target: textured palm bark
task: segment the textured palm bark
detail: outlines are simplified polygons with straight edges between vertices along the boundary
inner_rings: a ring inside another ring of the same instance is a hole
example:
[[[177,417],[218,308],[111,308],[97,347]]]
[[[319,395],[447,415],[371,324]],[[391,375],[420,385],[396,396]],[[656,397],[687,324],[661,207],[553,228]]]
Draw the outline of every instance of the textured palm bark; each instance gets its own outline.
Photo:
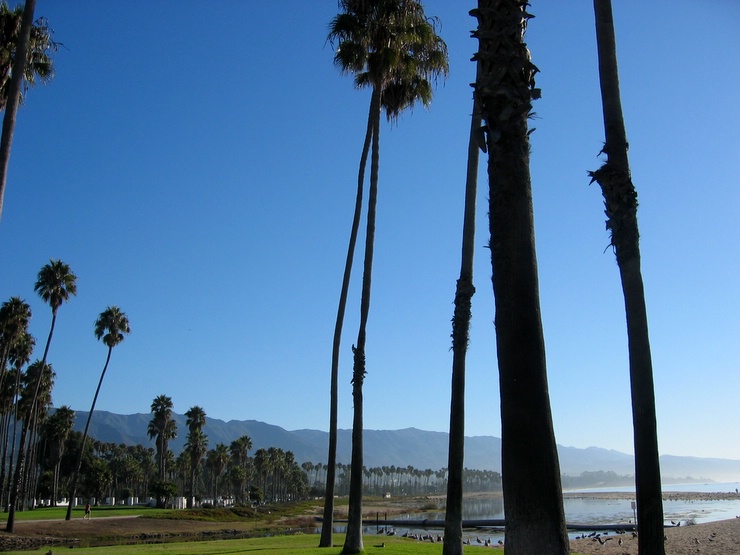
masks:
[[[535,66],[531,62],[523,37],[529,15],[525,10],[527,3],[519,0],[479,0],[478,9],[471,12],[478,18],[479,26],[474,35],[479,41],[479,51],[474,57],[480,64],[480,73],[475,89],[486,125],[488,156],[490,245],[496,310],[495,321],[501,401],[502,440],[502,472],[506,529],[505,552],[512,555],[568,555],[569,547],[563,508],[559,466],[549,401],[544,342],[540,311],[531,185],[529,169],[529,148],[527,119],[531,110],[531,102],[538,92],[534,87]]]
[[[353,348],[354,355],[353,376],[353,420],[350,486],[347,531],[342,553],[347,554],[359,553],[363,550],[362,527],[362,488],[364,457],[363,448],[363,385],[366,372],[365,350],[366,340],[366,328],[369,314],[371,290],[376,218],[379,163],[379,140],[381,105],[380,94],[374,95],[371,100],[372,128],[371,168],[368,204],[360,313],[360,322],[357,343]]]
[[[352,269],[361,216],[365,170],[371,143],[373,125],[372,110],[376,103],[371,96],[370,110],[358,174],[358,181],[354,211],[348,248],[333,339],[330,396],[330,412],[329,445],[326,479],[326,486],[321,534],[319,547],[333,547],[333,517],[336,468],[338,413],[338,378],[341,338]],[[373,96],[380,95],[379,91],[373,90]]]
[[[24,69],[26,65],[35,8],[36,0],[26,0],[25,2],[15,60],[13,66],[7,101],[2,127],[2,134],[0,138],[0,218],[2,214],[11,149],[24,75]]]
[[[443,551],[443,555],[463,555],[462,521],[465,415],[465,383],[466,355],[468,346],[472,304],[472,298],[475,292],[473,280],[475,226],[479,145],[477,139],[481,126],[481,117],[478,104],[474,101],[468,150],[468,154],[460,277],[457,281],[453,321],[452,342],[453,355],[448,462],[448,474]]]
[[[620,274],[624,299],[627,325],[635,458],[635,472],[639,553],[643,554],[664,555],[664,524],[653,375],[644,289],[641,270],[637,213],[637,193],[631,179],[628,155],[628,147],[621,103],[613,18],[610,0],[594,0],[601,90],[605,131],[605,144],[603,151],[607,157],[606,164],[590,175],[600,185],[605,202],[605,211]]]

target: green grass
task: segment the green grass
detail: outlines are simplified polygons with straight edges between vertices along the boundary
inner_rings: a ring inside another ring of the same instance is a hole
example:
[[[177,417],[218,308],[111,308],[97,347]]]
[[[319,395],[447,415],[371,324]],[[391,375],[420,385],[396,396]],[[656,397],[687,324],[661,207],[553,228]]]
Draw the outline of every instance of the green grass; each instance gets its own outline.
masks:
[[[92,517],[126,516],[143,516],[153,518],[166,518],[166,515],[173,512],[172,510],[158,509],[140,506],[102,506],[98,507],[92,507]],[[41,520],[52,520],[50,519],[62,520],[66,517],[67,507],[45,507],[26,511],[17,511],[15,514],[16,521]],[[84,514],[84,507],[75,507],[72,512],[72,518],[81,518]]]
[[[319,534],[278,536],[263,538],[140,545],[124,545],[74,549],[75,555],[232,555],[240,554],[278,555],[339,555],[341,552],[344,535],[335,535],[333,548],[318,548]],[[364,535],[364,554],[369,555],[386,555],[390,553],[401,555],[440,555],[442,548],[440,543],[421,542],[395,537],[380,537]],[[464,554],[471,555],[489,553],[504,553],[502,548],[487,549],[477,546],[464,546]],[[4,555],[44,555],[50,550],[46,547],[35,551],[11,551]],[[55,552],[66,551],[66,548],[55,548]]]
[[[265,555],[277,554],[284,555],[340,555],[344,535],[335,535],[333,548],[318,548],[319,535],[300,535],[277,536],[266,538],[159,544],[109,546],[94,548],[74,548],[75,555],[202,555],[254,554]],[[418,542],[407,539],[392,537],[378,537],[367,534],[364,538],[365,555],[386,555],[390,553],[402,555],[439,555],[442,545],[429,542]],[[34,551],[10,551],[5,555],[16,555],[47,554],[48,547]],[[482,548],[475,546],[465,546],[465,554],[483,554]],[[496,553],[497,551],[488,549],[484,552]],[[62,551],[62,547],[54,551]]]

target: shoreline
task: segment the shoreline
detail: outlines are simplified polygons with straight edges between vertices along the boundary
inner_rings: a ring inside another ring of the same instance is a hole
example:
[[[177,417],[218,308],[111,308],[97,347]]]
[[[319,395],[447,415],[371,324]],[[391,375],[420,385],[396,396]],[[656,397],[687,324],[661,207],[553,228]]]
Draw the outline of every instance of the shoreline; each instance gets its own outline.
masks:
[[[740,553],[740,517],[692,525],[669,527],[665,529],[665,539],[666,555],[728,555],[734,553]],[[570,552],[582,555],[638,555],[638,540],[634,535],[629,533],[616,535],[600,535],[601,543],[595,538],[570,539]]]

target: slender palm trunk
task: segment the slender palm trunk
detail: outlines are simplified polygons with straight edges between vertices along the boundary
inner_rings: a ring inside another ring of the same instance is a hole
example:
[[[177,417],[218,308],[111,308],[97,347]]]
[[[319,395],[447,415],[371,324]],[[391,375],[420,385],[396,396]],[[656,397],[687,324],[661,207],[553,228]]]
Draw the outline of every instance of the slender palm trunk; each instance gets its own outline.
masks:
[[[353,262],[361,216],[365,171],[372,134],[372,111],[368,116],[367,128],[360,161],[356,198],[349,243],[345,265],[333,340],[331,376],[329,444],[329,449],[327,467],[327,477],[322,527],[319,547],[333,547],[333,517],[338,426],[338,382],[339,360],[342,331]],[[371,98],[371,108],[373,103]]]
[[[51,324],[40,367],[39,375],[36,381],[34,392],[27,415],[23,422],[18,450],[18,457],[11,487],[8,512],[8,518],[6,524],[6,531],[10,533],[14,532],[16,506],[25,474],[25,464],[27,436],[34,419],[35,411],[41,385],[45,371],[47,357],[55,325],[57,313],[53,309]]]
[[[453,355],[448,462],[448,477],[443,555],[463,555],[462,525],[462,516],[465,416],[465,371],[471,314],[472,298],[475,292],[473,276],[475,225],[479,148],[477,135],[481,129],[481,114],[477,103],[474,99],[468,153],[460,278],[457,281],[452,331],[452,343]]]
[[[81,443],[80,451],[78,455],[77,462],[70,489],[69,501],[66,513],[65,520],[70,520],[71,518],[73,504],[76,496],[76,490],[82,463],[89,427],[96,403],[111,356],[112,352],[112,347],[109,348],[105,364],[101,374],[86,422]]]
[[[363,452],[363,385],[366,372],[365,350],[366,340],[366,328],[369,315],[376,217],[379,161],[379,136],[381,105],[380,93],[374,90],[371,101],[372,107],[372,148],[370,186],[368,198],[367,225],[360,311],[360,320],[357,343],[353,350],[353,398],[354,408],[353,413],[352,446],[347,533],[342,553],[347,554],[360,553],[363,549],[362,526],[362,486],[364,457]]]
[[[663,536],[663,511],[653,376],[644,289],[640,266],[639,235],[637,220],[637,194],[631,179],[627,152],[628,148],[620,97],[615,37],[611,4],[610,0],[594,0],[600,79],[606,140],[603,151],[607,156],[607,162],[591,176],[601,185],[608,218],[607,226],[610,230],[620,273],[626,313],[633,417],[638,537],[639,553],[663,555],[665,551]]]
[[[17,369],[14,389],[13,416],[13,425],[11,437],[11,452],[9,458],[8,464],[7,481],[3,484],[5,488],[2,500],[4,510],[8,513],[10,504],[11,492],[13,487],[14,469],[13,462],[15,459],[15,455],[18,419],[18,406],[20,383],[21,374],[20,367]]]
[[[0,506],[5,506],[6,496],[6,473],[11,461],[8,456],[9,437],[10,429],[10,419],[11,417],[10,410],[5,414],[3,415],[1,423],[2,437],[2,447],[0,451]]]
[[[187,503],[187,507],[190,509],[194,508],[195,502],[195,462],[194,457],[191,457],[191,466],[189,480],[189,485],[190,493],[188,497]]]
[[[540,312],[531,184],[529,169],[528,115],[534,95],[533,76],[536,69],[531,63],[523,37],[529,15],[525,12],[526,3],[516,0],[480,0],[474,13],[480,23],[476,32],[480,47],[476,57],[482,65],[475,89],[480,102],[487,129],[490,245],[496,310],[495,319],[501,402],[502,441],[502,467],[507,554],[569,555],[569,547],[563,508],[559,465],[549,399],[544,340]]]
[[[57,507],[58,487],[60,471],[60,466],[61,460],[54,465],[53,470],[53,477],[52,492],[51,507]]]
[[[0,139],[0,218],[2,214],[3,204],[12,142],[26,65],[35,8],[36,0],[26,0],[22,17],[19,39],[16,50],[16,56],[13,64],[12,73],[2,127],[2,135]]]

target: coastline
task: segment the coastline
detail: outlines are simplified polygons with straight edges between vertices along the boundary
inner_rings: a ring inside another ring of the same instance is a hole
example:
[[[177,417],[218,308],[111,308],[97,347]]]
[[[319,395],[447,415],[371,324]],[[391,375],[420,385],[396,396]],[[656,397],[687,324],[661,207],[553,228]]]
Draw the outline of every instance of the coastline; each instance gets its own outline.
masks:
[[[727,555],[740,552],[740,518],[729,519],[693,525],[678,526],[666,528],[665,537],[666,555]],[[570,552],[584,555],[638,555],[638,540],[630,533],[617,535],[601,535],[603,545],[595,538],[574,539],[570,541]]]

